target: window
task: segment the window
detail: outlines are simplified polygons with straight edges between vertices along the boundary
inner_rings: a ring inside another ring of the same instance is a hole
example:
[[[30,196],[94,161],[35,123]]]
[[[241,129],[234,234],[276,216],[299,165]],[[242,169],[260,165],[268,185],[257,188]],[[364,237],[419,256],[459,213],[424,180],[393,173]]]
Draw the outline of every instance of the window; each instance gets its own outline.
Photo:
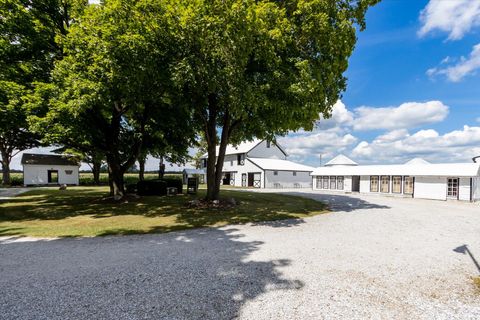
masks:
[[[331,176],[330,179],[330,189],[335,190],[336,188],[336,178],[335,176]]]
[[[413,177],[405,176],[404,179],[404,188],[403,193],[406,194],[413,194],[414,188],[414,179]]]
[[[402,177],[400,176],[393,176],[392,179],[392,193],[401,193],[402,183]]]
[[[458,199],[458,195],[459,179],[457,178],[448,178],[447,193],[447,197],[452,198]]]
[[[278,171],[274,171],[273,173],[276,177],[278,175]]]
[[[328,189],[329,187],[329,177],[327,176],[323,176],[323,189]]]
[[[269,148],[271,147],[271,142],[269,141],[266,142],[266,147]]]
[[[230,161],[230,166],[233,166],[233,160]]]
[[[65,170],[66,175],[72,175],[73,171],[74,170]]]
[[[318,176],[316,178],[316,187],[317,189],[321,189],[322,187],[322,177]]]
[[[370,192],[378,192],[379,190],[379,177],[377,176],[370,176]]]
[[[206,168],[207,166],[207,159],[202,159],[203,168]]]
[[[297,172],[293,171],[293,176],[297,176]]]
[[[244,162],[242,158],[242,154],[238,154],[237,157],[237,165],[244,165]]]
[[[390,191],[390,176],[381,176],[380,192],[381,191],[383,193],[389,193]]]
[[[343,176],[339,176],[338,178],[337,176],[337,189],[340,190],[344,190],[344,178]]]

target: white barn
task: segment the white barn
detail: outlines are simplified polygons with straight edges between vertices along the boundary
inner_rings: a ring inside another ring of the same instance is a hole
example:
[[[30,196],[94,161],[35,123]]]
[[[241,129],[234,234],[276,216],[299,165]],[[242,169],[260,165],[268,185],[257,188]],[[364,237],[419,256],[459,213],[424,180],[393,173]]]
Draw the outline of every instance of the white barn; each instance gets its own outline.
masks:
[[[312,182],[310,174],[315,168],[300,164],[287,160],[287,154],[281,146],[273,142],[262,140],[253,140],[255,141],[246,142],[236,146],[228,145],[223,166],[223,185],[260,188],[312,188]],[[206,168],[208,156],[206,153],[202,159],[202,167]]]
[[[23,175],[24,185],[28,186],[31,185],[79,185],[79,171],[80,163],[71,157],[64,155],[38,154],[32,154],[26,153],[22,155],[21,163],[23,167]]]
[[[444,200],[450,199],[468,201],[480,201],[480,163],[447,163],[433,164],[421,159],[414,159],[404,164],[396,165],[359,165],[347,157],[339,155],[324,166],[316,168],[312,173],[314,190],[324,190],[340,192],[355,192],[427,199]]]

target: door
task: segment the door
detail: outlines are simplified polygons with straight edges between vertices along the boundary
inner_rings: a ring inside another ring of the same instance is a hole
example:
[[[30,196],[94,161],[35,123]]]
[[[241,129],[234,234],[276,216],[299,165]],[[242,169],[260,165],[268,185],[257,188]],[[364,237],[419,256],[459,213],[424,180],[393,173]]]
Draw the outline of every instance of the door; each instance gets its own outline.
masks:
[[[360,176],[352,176],[352,192],[359,192],[360,190]]]
[[[58,170],[48,170],[48,183],[57,184],[58,184]]]
[[[243,173],[242,176],[242,187],[246,187],[247,185],[247,174]]]
[[[458,199],[459,191],[459,179],[457,178],[448,178],[447,191],[447,197],[450,199]]]
[[[253,187],[254,181],[254,173],[248,173],[248,187]]]
[[[230,185],[231,175],[230,173],[226,173],[223,175],[222,184],[225,185]]]

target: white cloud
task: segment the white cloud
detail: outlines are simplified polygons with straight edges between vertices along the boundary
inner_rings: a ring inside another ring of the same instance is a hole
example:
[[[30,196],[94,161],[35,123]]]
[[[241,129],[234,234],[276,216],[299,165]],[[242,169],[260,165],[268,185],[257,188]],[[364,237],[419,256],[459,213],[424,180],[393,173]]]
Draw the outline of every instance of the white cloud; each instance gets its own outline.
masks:
[[[445,67],[438,67],[427,70],[426,74],[431,77],[439,75],[445,75],[449,81],[458,82],[467,76],[475,73],[477,69],[480,69],[480,44],[476,44],[473,48],[468,58],[461,57],[459,62],[453,65]],[[442,65],[446,63],[442,61]]]
[[[410,102],[404,103],[397,107],[371,108],[373,107],[360,107],[354,110],[355,118],[353,122],[353,129],[357,130],[394,129],[403,129],[416,127],[427,124],[443,121],[448,114],[449,107],[438,101],[429,101],[424,103],[416,102]]]
[[[304,161],[308,158],[314,157],[315,161],[312,165],[318,165],[318,158],[320,154],[325,158],[331,157],[350,148],[358,141],[357,138],[341,129],[335,128],[330,129],[320,130],[317,129],[312,132],[303,132],[299,134],[291,134],[285,137],[279,139],[279,144],[283,146],[289,155],[289,159],[299,161]]]
[[[480,25],[480,1],[476,0],[430,0],[426,7],[420,12],[420,20],[422,25],[417,34],[422,37],[434,31],[440,31],[448,33],[448,40],[456,40],[460,39],[468,32],[475,27]]]
[[[343,125],[350,125],[353,120],[353,113],[348,110],[345,105],[340,99],[333,105],[332,110],[331,117],[327,119],[321,118],[317,123],[316,127],[320,129],[328,129]]]
[[[480,154],[480,127],[474,127],[464,126],[462,130],[455,130],[441,135],[436,131],[431,129],[427,130],[421,130],[411,135],[404,131],[393,131],[384,135],[375,138],[372,142],[362,141],[352,150],[351,155],[356,158],[366,163],[402,163],[414,157],[422,157],[433,162],[469,162],[471,157]]]

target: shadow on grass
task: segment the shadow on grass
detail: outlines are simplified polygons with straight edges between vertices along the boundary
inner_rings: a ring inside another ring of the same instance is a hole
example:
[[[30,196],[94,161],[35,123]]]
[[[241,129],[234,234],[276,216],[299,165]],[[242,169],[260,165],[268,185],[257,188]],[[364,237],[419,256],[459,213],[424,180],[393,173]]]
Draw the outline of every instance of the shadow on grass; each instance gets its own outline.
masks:
[[[8,294],[0,296],[3,316],[14,315],[19,318],[53,318],[90,319],[138,318],[161,319],[233,319],[239,317],[249,303],[266,294],[277,294],[281,297],[287,297],[303,287],[303,282],[284,276],[285,270],[292,262],[288,259],[274,259],[251,260],[251,255],[262,247],[263,241],[244,239],[244,235],[234,228],[210,228],[156,235],[121,237],[64,239],[47,241],[0,243],[0,269],[2,273],[0,285]],[[31,278],[24,275],[35,275],[35,285],[31,286]],[[279,316],[276,308],[270,308],[273,316]],[[35,301],[34,305],[23,301]],[[60,296],[62,303],[57,303]]]
[[[22,227],[26,225],[36,229],[30,232],[25,228],[24,234],[41,236],[106,235],[168,232],[194,228],[232,224],[255,223],[277,227],[284,225],[292,226],[295,222],[273,222],[281,220],[300,218],[326,211],[324,204],[314,200],[284,195],[232,191],[222,189],[222,197],[227,198],[234,198],[241,203],[236,206],[225,208],[191,208],[187,206],[189,200],[205,197],[202,189],[197,196],[183,195],[172,197],[143,197],[119,203],[104,200],[106,188],[83,188],[79,187],[61,191],[53,189],[34,190],[24,195],[0,202],[0,223],[4,222],[3,228],[11,226]],[[20,230],[5,231],[3,235],[21,234]],[[54,221],[63,221],[62,231]],[[78,220],[66,221],[71,218]],[[81,229],[87,227],[91,230]]]

